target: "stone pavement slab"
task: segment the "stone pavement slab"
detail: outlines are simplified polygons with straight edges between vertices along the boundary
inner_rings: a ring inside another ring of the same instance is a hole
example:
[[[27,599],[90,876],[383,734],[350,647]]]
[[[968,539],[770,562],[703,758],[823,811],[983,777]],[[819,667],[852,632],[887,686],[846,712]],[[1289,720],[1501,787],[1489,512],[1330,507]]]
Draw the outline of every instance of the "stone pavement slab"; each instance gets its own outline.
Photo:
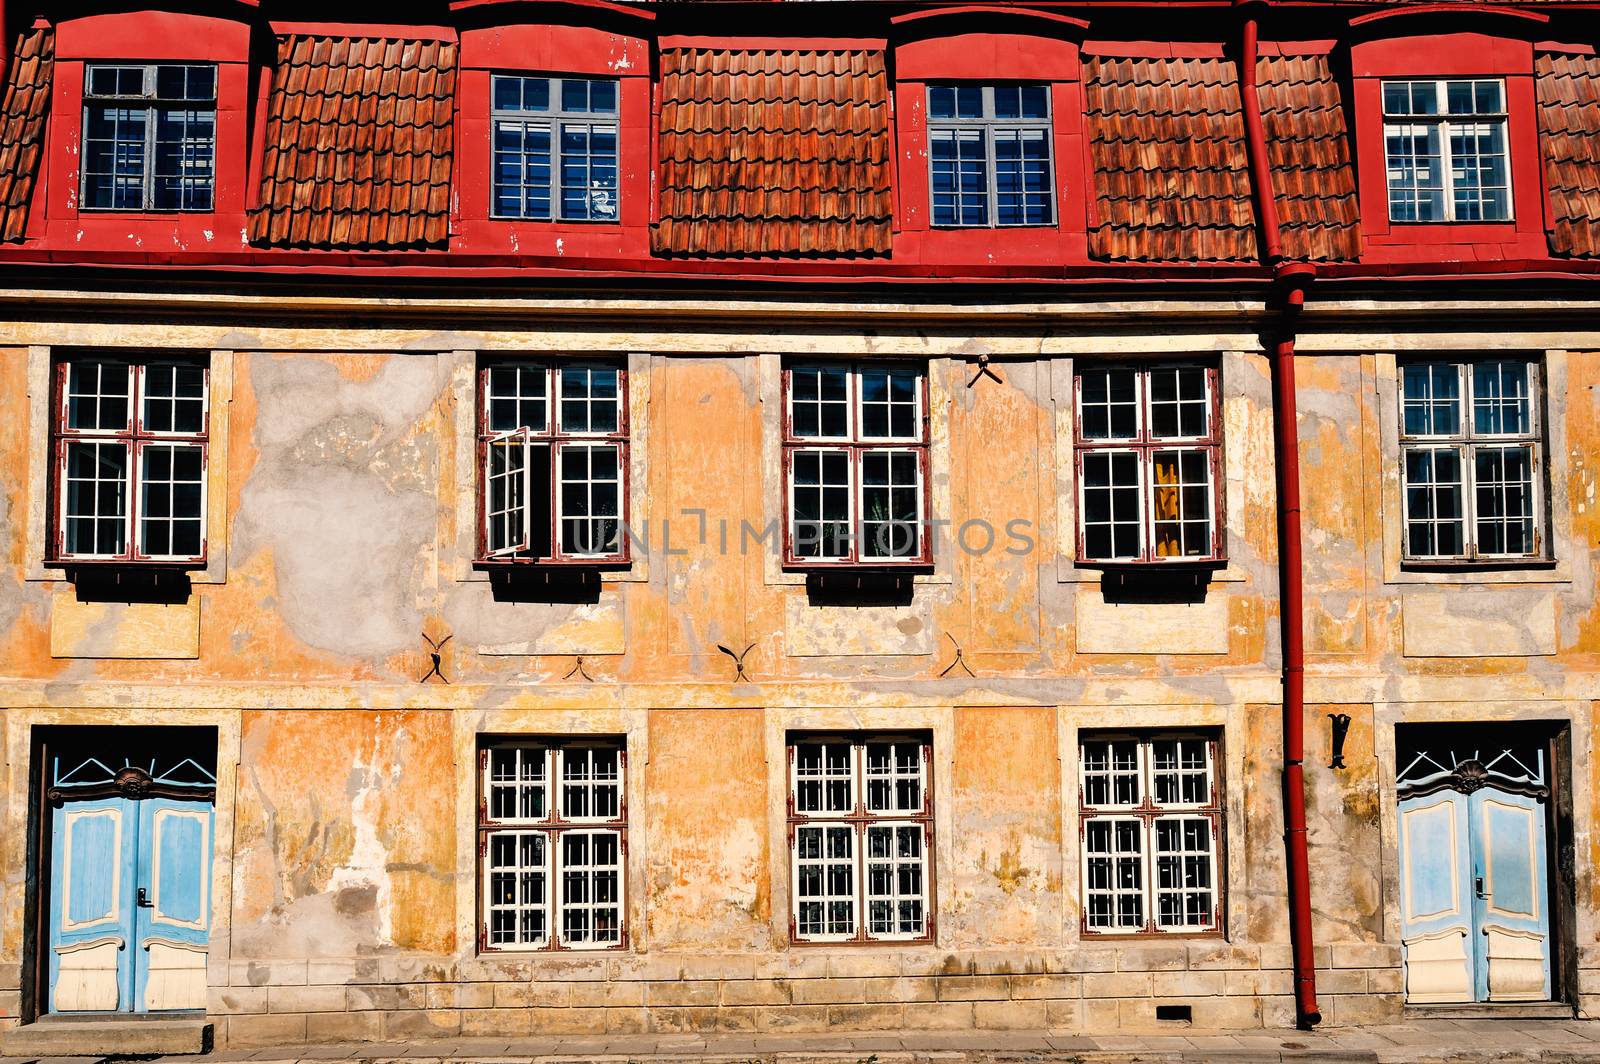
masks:
[[[1182,1064],[1209,1062],[1242,1064],[1448,1064],[1492,1061],[1496,1064],[1600,1064],[1600,1022],[1538,1019],[1426,1019],[1385,1026],[1320,1029],[1312,1032],[1264,1030],[1095,1034],[1072,1030],[984,1031],[883,1030],[870,1032],[587,1035],[299,1045],[223,1050],[205,1057],[177,1056],[154,1058],[158,1064],[326,1064],[343,1061],[353,1064],[460,1064],[688,1064],[695,1061],[722,1064],[980,1064]],[[98,1064],[117,1058],[40,1058],[0,1058],[0,1064]]]

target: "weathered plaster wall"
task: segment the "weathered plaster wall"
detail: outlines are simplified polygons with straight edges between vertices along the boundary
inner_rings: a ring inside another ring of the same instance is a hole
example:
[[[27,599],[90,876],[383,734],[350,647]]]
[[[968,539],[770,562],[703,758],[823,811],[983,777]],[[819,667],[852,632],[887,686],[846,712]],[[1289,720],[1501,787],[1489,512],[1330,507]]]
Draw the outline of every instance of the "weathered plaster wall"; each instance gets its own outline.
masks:
[[[797,332],[787,327],[647,333],[519,328],[459,333],[50,323],[0,328],[0,447],[0,672],[8,751],[0,1016],[19,1014],[29,726],[62,707],[102,706],[100,721],[202,712],[229,715],[239,737],[221,756],[239,768],[228,930],[213,967],[214,1005],[230,1041],[568,1029],[790,1029],[840,1025],[1150,1025],[1155,1003],[1193,1002],[1197,1025],[1284,1024],[1292,1017],[1282,851],[1280,724],[1270,377],[1251,336],[1194,329],[1141,336],[1095,327],[1026,337]],[[1392,828],[1393,722],[1491,711],[1497,719],[1571,717],[1579,751],[1599,719],[1600,620],[1592,590],[1598,527],[1592,454],[1600,445],[1600,355],[1553,352],[1549,411],[1555,568],[1493,575],[1403,573],[1389,563],[1395,523],[1392,351],[1533,343],[1500,330],[1485,334],[1322,337],[1300,361],[1309,679],[1307,775],[1318,964],[1330,1023],[1393,1015],[1399,999]],[[195,656],[133,659],[95,656],[174,629],[117,603],[87,603],[30,555],[43,512],[37,366],[48,345],[178,343],[230,353],[226,428],[226,565],[219,581],[195,581]],[[650,551],[583,603],[504,595],[469,563],[473,352],[551,349],[627,355],[637,380],[634,447],[650,457],[632,491],[652,518]],[[972,554],[950,539],[906,602],[824,605],[741,533],[781,514],[776,432],[780,353],[861,357],[882,353],[930,360],[936,516],[994,525],[997,549]],[[1072,563],[1071,372],[1075,359],[1213,351],[1223,366],[1228,562],[1196,596],[1130,600]],[[596,957],[481,959],[475,953],[474,738],[481,732],[627,735],[631,758],[629,951]],[[864,950],[789,947],[787,858],[780,811],[786,730],[814,726],[930,730],[936,739],[938,945]],[[1220,728],[1227,762],[1227,938],[1110,945],[1081,935],[1075,739],[1080,729],[1163,725]],[[1599,841],[1600,767],[1574,775],[1583,1007],[1600,1009]],[[1352,715],[1345,770],[1328,769],[1328,712]],[[430,664],[422,633],[441,640],[445,683],[418,684]],[[1005,522],[1026,521],[1031,552],[1005,553]],[[991,351],[1001,381],[978,375],[966,356]]]

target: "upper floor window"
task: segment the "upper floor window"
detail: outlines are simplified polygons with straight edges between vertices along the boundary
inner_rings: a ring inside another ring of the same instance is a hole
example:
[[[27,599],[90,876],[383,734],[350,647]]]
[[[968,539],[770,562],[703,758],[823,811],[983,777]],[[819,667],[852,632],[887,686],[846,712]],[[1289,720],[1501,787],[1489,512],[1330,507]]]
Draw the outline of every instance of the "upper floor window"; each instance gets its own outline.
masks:
[[[1222,818],[1216,740],[1203,735],[1146,733],[1121,736],[1085,736],[1079,744],[1080,818],[1083,869],[1083,928],[1086,934],[1209,932],[1220,930],[1221,900],[1220,878]]]
[[[1188,364],[1148,367],[1082,368],[1077,374],[1077,454],[1079,560],[1090,562],[1214,561],[1222,558],[1219,485],[1221,438],[1217,403],[1218,372],[1215,367]]]
[[[909,736],[792,736],[788,746],[790,783],[788,825],[792,879],[791,937],[801,942],[930,941],[933,937],[932,890],[933,821],[930,772],[931,746],[929,739]]]
[[[1463,561],[1543,557],[1543,466],[1538,365],[1526,359],[1491,358],[1478,360],[1408,362],[1401,366],[1401,443],[1405,523],[1405,558],[1424,561]]]
[[[510,75],[492,76],[493,171],[493,214],[497,218],[616,222],[618,215],[618,81],[603,79]]]
[[[1511,217],[1505,82],[1490,80],[1445,80],[1385,81],[1382,87],[1390,219],[1403,222],[1508,221]]]
[[[626,370],[604,362],[564,362],[506,361],[485,365],[480,371],[479,459],[482,472],[480,554],[485,559],[517,562],[624,563],[629,559],[625,524],[628,484]]]
[[[75,356],[56,363],[53,438],[53,559],[57,561],[204,563],[206,551],[205,507],[208,428],[208,370],[203,363],[171,359],[129,360]]]
[[[216,130],[216,67],[211,65],[146,64],[91,64],[86,67],[82,151],[82,208],[96,210],[158,211],[209,211],[213,209]]]
[[[928,430],[926,410],[926,377],[922,367],[825,364],[792,366],[785,371],[786,417],[784,447],[787,516],[784,560],[790,564],[926,564],[931,558],[927,528],[927,492]]]
[[[507,740],[488,743],[479,750],[480,792],[478,820],[481,904],[480,949],[487,950],[607,949],[625,946],[626,822],[626,752],[622,740]]]
[[[995,227],[1051,225],[1054,219],[1054,208],[1049,89],[1044,85],[986,86],[965,84],[928,87],[928,123],[933,225],[940,226]]]

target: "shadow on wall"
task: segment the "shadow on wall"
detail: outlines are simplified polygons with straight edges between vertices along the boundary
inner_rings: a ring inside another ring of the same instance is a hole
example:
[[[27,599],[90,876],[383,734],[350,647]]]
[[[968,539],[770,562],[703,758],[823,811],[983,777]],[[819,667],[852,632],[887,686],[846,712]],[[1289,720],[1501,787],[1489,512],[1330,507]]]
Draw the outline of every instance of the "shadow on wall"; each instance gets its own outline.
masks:
[[[1101,585],[1104,601],[1108,604],[1199,604],[1205,601],[1213,570],[1208,566],[1161,566],[1155,571],[1124,569],[1109,569],[1102,574]]]
[[[81,568],[70,571],[68,575],[74,585],[77,601],[89,603],[140,603],[174,605],[186,603],[192,592],[192,582],[188,573],[175,570],[139,570],[124,568],[90,569]]]
[[[494,601],[510,603],[582,604],[599,603],[602,586],[599,571],[594,569],[555,569],[529,566],[490,571],[490,579]]]

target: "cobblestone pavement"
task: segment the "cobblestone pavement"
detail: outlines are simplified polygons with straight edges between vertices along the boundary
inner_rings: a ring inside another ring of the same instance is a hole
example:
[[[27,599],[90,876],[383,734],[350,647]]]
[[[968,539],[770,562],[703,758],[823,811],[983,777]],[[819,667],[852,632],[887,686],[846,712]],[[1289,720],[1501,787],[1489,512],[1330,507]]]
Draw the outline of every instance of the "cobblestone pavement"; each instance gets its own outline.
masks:
[[[850,1064],[989,1064],[993,1062],[1056,1062],[1339,1061],[1408,1064],[1455,1061],[1538,1062],[1593,1061],[1600,1064],[1600,1021],[1471,1019],[1428,1019],[1394,1025],[1327,1029],[1313,1032],[1269,1031],[1091,1035],[1064,1031],[950,1032],[916,1031],[791,1035],[744,1034],[567,1036],[520,1039],[457,1039],[403,1043],[356,1043],[221,1050],[206,1057],[155,1057],[164,1064],[360,1061],[364,1064],[472,1061],[498,1064],[715,1061],[719,1064],[799,1064],[810,1061]],[[37,1059],[37,1064],[87,1064],[116,1058],[2,1058],[0,1064],[21,1064],[24,1059]]]

